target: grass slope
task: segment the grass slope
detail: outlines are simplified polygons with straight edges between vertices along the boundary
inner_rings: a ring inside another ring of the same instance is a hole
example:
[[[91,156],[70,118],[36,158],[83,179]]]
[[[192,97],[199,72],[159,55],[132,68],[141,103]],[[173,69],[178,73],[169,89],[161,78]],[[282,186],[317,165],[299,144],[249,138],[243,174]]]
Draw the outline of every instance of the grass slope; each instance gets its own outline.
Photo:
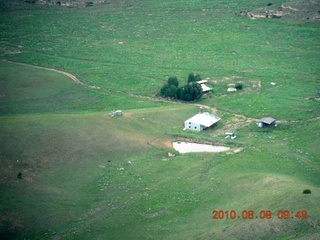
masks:
[[[0,61],[0,199],[0,234],[2,239],[261,239],[319,239],[320,203],[319,126],[319,45],[319,29],[311,25],[304,25],[276,20],[253,21],[233,14],[244,8],[259,8],[266,4],[260,1],[232,1],[187,1],[141,1],[126,5],[106,5],[72,9],[3,2],[0,18],[1,33],[1,58],[70,72],[87,84],[101,87],[96,89],[76,84],[64,75]],[[196,72],[209,79],[216,90],[201,101],[223,120],[214,128],[200,133],[182,131],[183,121],[198,111],[196,104],[171,103],[153,98],[167,77],[175,74],[182,82],[189,72]],[[187,139],[195,141],[224,145],[243,151],[213,154],[205,153],[179,154],[172,150],[170,141]],[[240,217],[243,210],[254,210],[257,217],[260,210],[272,210],[273,216],[271,220],[212,219],[213,209],[235,211]],[[278,125],[274,130],[257,129],[255,119],[270,115],[280,120]],[[243,82],[244,88],[241,92],[226,94],[226,85],[239,81]],[[289,210],[294,218],[279,220],[277,215],[278,210]],[[225,139],[223,133],[231,130],[237,131],[239,137],[233,140]],[[308,219],[295,219],[294,214],[300,210],[308,210]],[[107,112],[121,108],[125,114],[121,117],[111,117]],[[301,194],[306,188],[311,189],[312,195]],[[177,154],[172,158],[168,157],[168,152]],[[22,179],[17,178],[18,171],[22,173]],[[274,1],[279,4],[285,1]]]

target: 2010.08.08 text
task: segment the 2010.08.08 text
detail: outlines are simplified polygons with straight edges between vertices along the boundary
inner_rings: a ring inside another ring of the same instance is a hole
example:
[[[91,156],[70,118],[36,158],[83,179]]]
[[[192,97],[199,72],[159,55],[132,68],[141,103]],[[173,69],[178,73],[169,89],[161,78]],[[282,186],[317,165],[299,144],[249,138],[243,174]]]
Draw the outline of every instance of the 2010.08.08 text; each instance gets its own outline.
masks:
[[[213,210],[212,213],[213,214],[212,219],[216,220],[229,219],[241,219],[245,220],[249,219],[271,219],[273,218],[273,214],[271,210],[261,210],[257,213],[256,213],[252,210],[243,210],[240,215],[234,210]],[[275,217],[279,219],[295,219],[293,218],[302,219],[307,219],[308,215],[307,210],[299,210],[295,212],[286,210],[278,210],[276,215]]]

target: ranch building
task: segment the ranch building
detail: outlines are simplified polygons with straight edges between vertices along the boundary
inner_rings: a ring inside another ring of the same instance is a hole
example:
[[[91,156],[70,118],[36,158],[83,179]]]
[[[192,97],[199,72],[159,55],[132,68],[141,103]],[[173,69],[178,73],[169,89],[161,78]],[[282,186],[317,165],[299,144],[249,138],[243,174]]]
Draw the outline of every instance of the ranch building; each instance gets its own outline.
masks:
[[[192,117],[188,119],[184,122],[184,129],[197,131],[201,131],[212,126],[220,120],[220,118],[211,114],[207,112],[202,112],[198,114],[197,114]]]
[[[207,86],[206,83],[209,81],[205,80],[200,80],[202,81],[197,81],[197,83],[201,86],[202,90],[202,93],[207,93],[213,90],[213,89]]]
[[[274,127],[276,124],[276,120],[270,117],[266,117],[261,119],[260,120],[257,124],[259,127]]]

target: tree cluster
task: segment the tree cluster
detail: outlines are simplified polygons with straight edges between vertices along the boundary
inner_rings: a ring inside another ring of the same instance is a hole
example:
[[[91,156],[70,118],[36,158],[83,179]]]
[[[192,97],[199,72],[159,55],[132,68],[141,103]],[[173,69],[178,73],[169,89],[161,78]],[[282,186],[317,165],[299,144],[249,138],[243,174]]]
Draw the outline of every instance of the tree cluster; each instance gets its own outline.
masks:
[[[179,87],[179,82],[177,78],[178,77],[169,77],[166,84],[164,84],[162,88],[160,90],[160,95],[164,97],[168,97],[176,99],[178,99],[186,101],[192,101],[200,99],[202,96],[202,90],[201,86],[195,81],[200,81],[201,79],[200,75],[195,75],[191,72],[188,77],[187,82],[183,87]]]

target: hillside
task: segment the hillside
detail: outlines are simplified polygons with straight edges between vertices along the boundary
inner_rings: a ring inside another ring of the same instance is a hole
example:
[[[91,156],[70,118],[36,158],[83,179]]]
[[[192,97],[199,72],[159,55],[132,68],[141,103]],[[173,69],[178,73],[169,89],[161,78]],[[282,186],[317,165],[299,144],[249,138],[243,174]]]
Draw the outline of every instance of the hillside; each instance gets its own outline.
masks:
[[[265,1],[217,0],[135,1],[125,4],[99,4],[75,6],[38,4],[1,0],[0,12],[0,239],[242,239],[302,239],[320,239],[320,168],[319,151],[320,104],[320,53],[319,42],[320,30],[315,20],[303,21],[289,17],[252,19],[238,13],[271,10],[278,11],[280,6],[303,9],[302,1],[274,1],[269,7]],[[196,102],[186,102],[158,97],[159,90],[170,76],[176,76],[182,87],[190,73],[199,74],[213,90]],[[200,106],[221,119],[215,126],[200,132],[183,130],[185,120],[198,113]],[[227,147],[228,151],[217,153],[180,153],[174,150],[172,143],[185,141]],[[277,125],[273,128],[259,128],[256,123],[263,117],[275,117]],[[240,84],[242,88],[235,92],[228,92],[228,88]],[[225,132],[235,132],[238,138],[226,138]],[[110,113],[121,109],[122,117]]]
[[[307,22],[312,23],[319,24],[320,18],[320,0],[297,0],[293,1],[272,1],[265,3],[265,7],[243,9],[235,15],[246,16],[252,19],[262,19],[267,18],[272,19],[276,18],[277,19],[281,18],[285,20],[293,20],[303,22]],[[95,5],[106,4],[118,4],[131,3],[136,0],[91,0],[93,1],[85,0],[22,0],[27,3],[42,4],[54,5],[72,7],[77,7],[82,6],[91,7]]]
[[[22,0],[23,2],[35,4],[41,4],[54,5],[70,7],[77,7],[81,6],[92,7],[93,5],[102,4],[120,4],[133,2],[136,0],[89,0],[91,1],[87,0]]]
[[[252,19],[277,19],[292,20],[300,22],[309,23],[319,24],[320,20],[320,1],[316,0],[310,0],[306,1],[286,1],[280,2],[276,1],[275,3],[270,2],[266,4],[266,6],[255,9],[241,11],[236,15],[246,16]]]

